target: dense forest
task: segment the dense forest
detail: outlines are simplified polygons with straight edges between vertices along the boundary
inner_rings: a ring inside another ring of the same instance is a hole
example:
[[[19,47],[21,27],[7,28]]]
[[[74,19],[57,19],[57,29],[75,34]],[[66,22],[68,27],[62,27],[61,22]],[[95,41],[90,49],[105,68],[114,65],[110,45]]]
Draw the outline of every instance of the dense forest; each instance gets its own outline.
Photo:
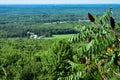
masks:
[[[82,5],[26,5],[0,5],[0,80],[119,80],[120,78],[120,24],[119,19],[120,21],[119,13],[120,5]],[[27,38],[32,34],[51,36],[51,38],[31,39]],[[62,35],[66,35],[61,39],[57,34]],[[53,38],[54,35],[58,36],[60,38]],[[69,35],[72,34],[71,38]]]
[[[116,21],[119,21],[120,19],[119,17],[120,15],[119,13],[120,7],[116,5],[96,5],[0,5],[0,37],[26,37],[27,35],[27,31],[32,32],[38,35],[41,35],[52,36],[52,34],[72,34],[77,33],[80,31],[76,30],[76,26],[82,26],[82,24],[88,24],[90,23],[86,20],[88,19],[86,15],[87,15],[88,11],[92,13],[97,16],[99,16],[103,15],[106,10],[110,7],[113,7],[113,16],[115,17]]]

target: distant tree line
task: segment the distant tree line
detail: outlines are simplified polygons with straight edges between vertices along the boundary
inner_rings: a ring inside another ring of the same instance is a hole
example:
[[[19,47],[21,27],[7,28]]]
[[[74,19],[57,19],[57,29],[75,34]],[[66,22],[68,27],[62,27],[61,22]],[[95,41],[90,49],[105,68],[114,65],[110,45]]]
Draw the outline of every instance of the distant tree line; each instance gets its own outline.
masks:
[[[80,32],[74,29],[69,28],[63,29],[54,29],[50,28],[52,29],[46,28],[47,29],[43,28],[39,28],[41,29],[22,29],[16,30],[16,29],[12,31],[8,30],[4,31],[6,30],[0,30],[0,37],[2,38],[15,37],[27,37],[27,33],[28,31],[32,32],[37,35],[39,36],[44,35],[47,37],[50,37],[55,34],[74,34]]]

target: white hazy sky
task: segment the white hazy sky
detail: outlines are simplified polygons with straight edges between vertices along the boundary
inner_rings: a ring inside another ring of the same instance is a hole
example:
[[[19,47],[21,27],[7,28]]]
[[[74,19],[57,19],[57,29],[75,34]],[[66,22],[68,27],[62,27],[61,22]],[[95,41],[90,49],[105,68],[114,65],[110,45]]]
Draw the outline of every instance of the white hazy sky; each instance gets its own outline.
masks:
[[[0,0],[0,4],[96,4],[96,3],[100,4],[104,3],[103,4],[105,3],[110,4],[115,4],[113,3],[120,4],[120,0]]]

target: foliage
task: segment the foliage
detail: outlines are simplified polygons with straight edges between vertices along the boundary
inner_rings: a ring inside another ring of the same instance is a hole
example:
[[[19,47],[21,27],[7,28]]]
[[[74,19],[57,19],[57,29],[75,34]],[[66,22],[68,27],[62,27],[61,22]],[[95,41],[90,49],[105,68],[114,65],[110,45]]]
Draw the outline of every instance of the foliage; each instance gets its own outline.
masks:
[[[80,33],[75,35],[71,38],[69,40],[65,39],[57,40],[59,39],[38,39],[18,38],[1,38],[0,41],[0,79],[5,80],[107,80],[120,79],[120,50],[120,33],[119,27],[120,29],[120,24],[115,22],[113,17],[112,20],[114,22],[111,22],[111,9],[112,11],[111,7],[104,15],[100,17],[90,15],[96,20],[93,22],[85,25],[81,28],[80,29]],[[7,33],[2,30],[0,30],[1,33]],[[110,25],[113,24],[115,25]],[[114,26],[114,31],[113,29]]]
[[[80,76],[77,75],[79,74],[74,75],[74,74],[70,76],[66,77],[65,76],[65,80],[69,79],[69,80],[73,79],[77,79],[81,78],[86,80],[90,79],[95,80],[107,79],[111,79],[111,77],[109,77],[113,74],[108,74],[114,72],[115,69],[113,68],[117,68],[119,73],[120,64],[119,63],[119,54],[120,48],[119,40],[119,34],[116,30],[114,31],[112,30],[115,25],[115,23],[112,23],[114,24],[110,26],[110,23],[107,23],[112,21],[110,21],[111,17],[110,18],[111,11],[111,7],[101,18],[97,18],[96,16],[95,21],[97,22],[94,22],[92,26],[88,27],[86,27],[84,26],[81,30],[82,33],[81,33],[74,37],[70,39],[70,42],[77,43],[85,42],[86,45],[81,48],[80,47],[80,52],[82,55],[77,57],[86,57],[85,60],[85,66],[83,70],[77,72],[75,73],[79,73]],[[79,62],[79,67],[81,67],[80,63]],[[83,62],[83,61],[84,60],[80,61]],[[105,23],[100,23],[103,22]],[[88,42],[87,40],[88,38]],[[76,64],[75,62],[74,64]]]

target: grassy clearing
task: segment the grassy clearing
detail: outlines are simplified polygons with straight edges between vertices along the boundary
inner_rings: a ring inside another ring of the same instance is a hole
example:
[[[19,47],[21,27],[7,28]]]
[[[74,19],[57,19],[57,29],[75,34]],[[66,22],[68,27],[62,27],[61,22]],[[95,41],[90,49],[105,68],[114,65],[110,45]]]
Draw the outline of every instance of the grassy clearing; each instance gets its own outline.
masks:
[[[63,39],[70,38],[76,34],[63,34],[61,35],[54,35],[51,37],[43,38],[46,39]]]

